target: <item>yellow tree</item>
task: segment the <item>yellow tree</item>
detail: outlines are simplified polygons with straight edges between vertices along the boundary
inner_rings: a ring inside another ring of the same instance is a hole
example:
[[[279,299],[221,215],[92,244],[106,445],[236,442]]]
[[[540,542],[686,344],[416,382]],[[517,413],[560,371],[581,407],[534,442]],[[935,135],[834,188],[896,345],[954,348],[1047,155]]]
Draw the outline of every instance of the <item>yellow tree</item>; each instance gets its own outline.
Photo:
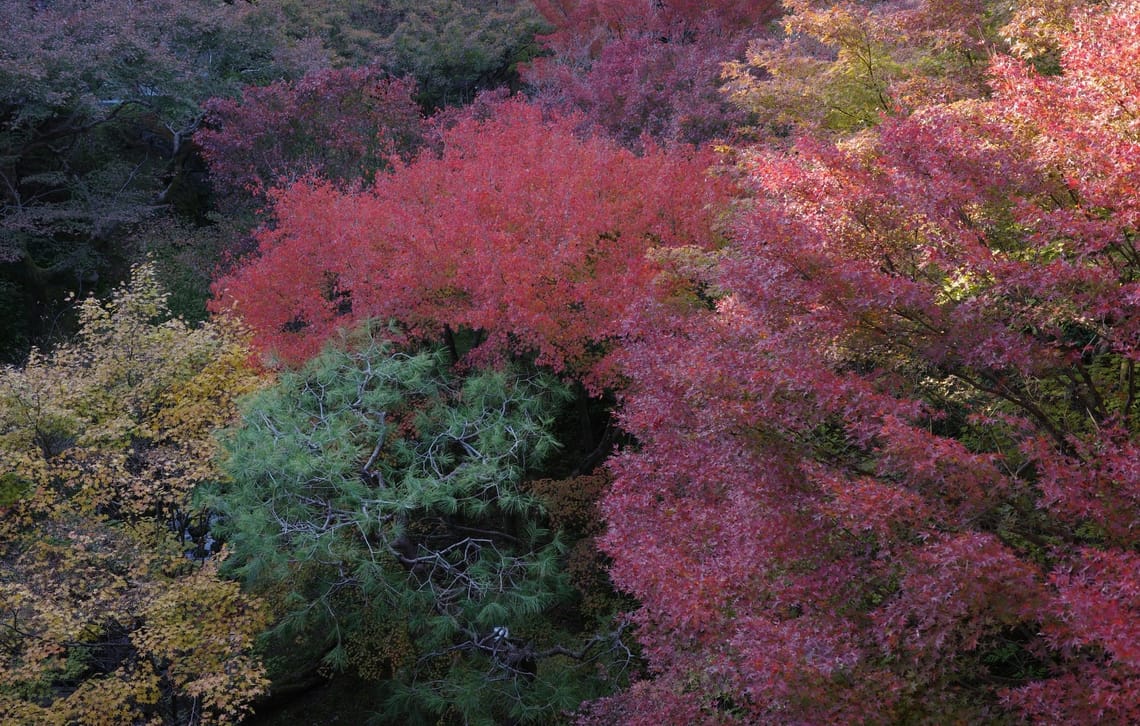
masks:
[[[783,0],[787,13],[782,19],[782,37],[760,37],[752,43],[744,61],[725,65],[726,94],[758,119],[761,135],[786,136],[791,129],[802,125],[815,126],[842,136],[877,124],[884,115],[902,115],[929,104],[987,95],[988,58],[1009,48],[1011,33],[1023,33],[1023,25],[1041,29],[1038,16],[1044,14],[1060,23],[1067,14],[1044,9],[1049,5],[1072,4],[1070,0],[1032,0],[1011,4],[985,0],[951,0],[907,2],[835,0]],[[1038,53],[1049,43],[1042,34],[1024,51]]]
[[[73,341],[48,354],[34,351],[23,367],[0,370],[0,652],[0,721],[23,723],[236,723],[267,684],[262,666],[251,655],[253,637],[266,623],[262,605],[217,576],[217,554],[186,552],[195,547],[190,494],[199,484],[215,480],[213,431],[233,419],[235,398],[258,387],[260,379],[246,364],[248,354],[241,331],[222,320],[193,329],[170,315],[151,266],[136,267],[129,283],[103,302],[90,299],[78,304],[80,331]]]

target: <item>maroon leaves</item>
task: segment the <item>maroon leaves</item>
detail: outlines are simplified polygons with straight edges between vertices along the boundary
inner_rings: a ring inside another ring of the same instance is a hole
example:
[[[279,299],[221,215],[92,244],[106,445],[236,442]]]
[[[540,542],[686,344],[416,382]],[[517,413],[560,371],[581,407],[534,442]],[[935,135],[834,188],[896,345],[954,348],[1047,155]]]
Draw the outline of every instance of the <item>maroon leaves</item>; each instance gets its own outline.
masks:
[[[297,81],[278,81],[265,87],[246,86],[240,100],[216,98],[206,104],[208,127],[194,135],[209,163],[213,181],[226,193],[251,193],[260,196],[273,186],[292,182],[307,174],[317,174],[327,179],[348,183],[371,178],[375,171],[389,167],[393,158],[408,159],[423,141],[423,121],[412,95],[414,88],[409,81],[390,79],[378,67],[314,71]]]
[[[574,109],[584,112],[588,121],[628,146],[639,146],[643,135],[661,141],[699,144],[715,138],[728,139],[748,115],[730,105],[719,89],[722,64],[743,55],[747,41],[765,31],[764,25],[781,11],[778,3],[769,0],[649,3],[626,0],[543,0],[534,4],[556,30],[542,39],[553,56],[534,60],[523,77],[536,87],[539,101],[563,110]]]

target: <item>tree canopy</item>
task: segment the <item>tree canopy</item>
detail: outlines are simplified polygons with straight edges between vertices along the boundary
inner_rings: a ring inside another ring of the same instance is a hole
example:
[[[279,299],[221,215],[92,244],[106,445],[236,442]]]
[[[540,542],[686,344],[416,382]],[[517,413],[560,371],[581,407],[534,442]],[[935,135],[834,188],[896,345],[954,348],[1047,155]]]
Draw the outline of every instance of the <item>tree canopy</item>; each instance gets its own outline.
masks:
[[[569,542],[547,526],[542,501],[524,486],[559,446],[550,431],[570,392],[552,376],[509,368],[456,377],[442,349],[413,354],[401,352],[363,332],[340,346],[330,347],[296,373],[284,373],[277,384],[246,403],[242,425],[227,436],[225,467],[234,480],[213,502],[222,520],[218,530],[233,550],[225,566],[254,590],[277,603],[279,620],[270,636],[284,643],[300,644],[331,667],[351,669],[383,691],[386,717],[392,720],[456,719],[465,722],[547,723],[585,698],[603,693],[621,674],[624,663],[614,635],[590,632],[593,625],[554,615],[577,597],[562,561]]]
[[[327,3],[0,3],[0,201],[0,297],[20,312],[3,319],[0,420],[0,720],[27,723],[233,723],[259,713],[282,722],[344,719],[342,692],[380,723],[1140,723],[1139,441],[1136,363],[1140,360],[1140,0],[789,0],[774,2],[659,0],[453,0]]]
[[[1073,30],[1058,35],[1061,73],[1048,76],[1011,57],[994,62],[988,81],[996,91],[991,99],[928,105],[841,142],[802,134],[789,151],[758,149],[745,160],[757,204],[739,219],[733,249],[719,271],[717,310],[686,316],[648,304],[639,326],[645,337],[623,350],[623,367],[634,380],[621,420],[642,445],[614,460],[615,483],[604,504],[615,582],[639,597],[640,636],[657,677],[598,707],[598,721],[729,720],[851,721],[873,708],[885,720],[988,720],[1004,714],[1033,721],[1079,722],[1090,714],[1121,724],[1137,718],[1133,649],[1137,485],[1135,251],[1134,178],[1137,4],[1120,3],[1077,14]]]
[[[716,246],[714,202],[726,199],[727,181],[705,176],[710,156],[695,152],[653,150],[639,157],[600,137],[578,137],[572,119],[544,119],[539,109],[514,101],[497,106],[491,119],[467,118],[444,132],[442,154],[426,154],[377,178],[370,189],[346,193],[320,181],[303,181],[277,194],[274,225],[259,235],[259,253],[233,274],[216,283],[215,310],[236,309],[254,329],[256,345],[290,363],[308,358],[339,329],[370,318],[398,321],[406,337],[440,341],[448,331],[470,330],[479,334],[476,356],[533,355],[539,364],[570,372],[597,387],[610,381],[605,361],[609,341],[620,336],[624,311],[639,294],[649,294],[663,266],[653,263],[653,253],[685,248],[710,250]]]
[[[0,556],[5,564],[0,579],[0,718],[15,723],[133,722],[155,719],[167,723],[228,723],[249,712],[250,702],[267,687],[264,671],[252,651],[253,639],[269,620],[263,605],[217,574],[218,558],[194,549],[193,532],[204,538],[204,524],[190,504],[190,493],[201,483],[217,481],[212,432],[235,416],[234,399],[260,384],[245,363],[248,356],[241,334],[221,321],[193,330],[168,315],[152,269],[144,266],[106,304],[90,298],[81,303],[78,338],[48,354],[34,352],[23,367],[3,369],[0,383]]]
[[[766,32],[764,25],[780,14],[780,3],[770,0],[695,2],[644,2],[637,0],[537,0],[534,4],[555,30],[540,39],[549,52],[526,66],[522,77],[534,88],[537,101],[563,111],[574,110],[584,113],[589,123],[630,147],[640,147],[645,135],[660,143],[702,144],[714,139],[728,140],[748,118],[741,107],[732,105],[719,89],[723,63],[740,59],[749,40]]]

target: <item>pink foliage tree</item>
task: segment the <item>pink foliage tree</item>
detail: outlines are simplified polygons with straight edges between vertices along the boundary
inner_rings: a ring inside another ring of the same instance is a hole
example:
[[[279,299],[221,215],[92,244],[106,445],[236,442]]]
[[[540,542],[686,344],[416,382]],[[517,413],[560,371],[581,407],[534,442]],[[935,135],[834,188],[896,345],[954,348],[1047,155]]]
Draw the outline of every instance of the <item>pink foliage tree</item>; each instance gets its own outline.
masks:
[[[621,422],[640,442],[613,461],[614,485],[604,504],[613,579],[642,602],[635,619],[654,678],[595,706],[586,720],[629,723],[698,722],[852,723],[874,713],[882,721],[976,722],[1015,717],[1053,723],[1140,721],[1140,561],[1140,430],[1135,367],[1140,358],[1140,197],[1136,189],[1140,145],[1140,1],[1123,0],[1076,13],[1072,32],[1060,35],[1062,73],[1041,76],[1019,60],[1000,59],[991,70],[994,98],[923,107],[844,143],[801,137],[789,152],[757,150],[747,162],[757,201],[739,223],[737,245],[719,271],[717,308],[685,310],[649,302],[629,324],[621,361],[631,380]]]
[[[625,0],[540,0],[534,3],[555,31],[541,39],[553,55],[534,61],[523,77],[535,87],[539,101],[558,108],[581,110],[590,122],[629,146],[636,146],[643,134],[664,142],[700,143],[716,138],[727,138],[747,117],[720,93],[721,64],[741,56],[749,39],[765,32],[764,25],[781,11],[778,1],[748,2],[721,0],[714,2],[648,2]]]

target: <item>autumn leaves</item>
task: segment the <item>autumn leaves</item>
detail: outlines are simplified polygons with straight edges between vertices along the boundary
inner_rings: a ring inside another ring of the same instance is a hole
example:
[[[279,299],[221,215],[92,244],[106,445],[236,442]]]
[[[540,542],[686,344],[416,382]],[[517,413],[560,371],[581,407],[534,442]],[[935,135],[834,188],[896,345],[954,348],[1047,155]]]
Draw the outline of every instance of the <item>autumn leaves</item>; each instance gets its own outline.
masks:
[[[253,250],[215,281],[212,312],[244,320],[261,367],[279,372],[268,391],[249,399],[216,470],[210,430],[233,421],[233,397],[257,387],[237,336],[220,318],[201,330],[154,320],[162,301],[144,274],[109,304],[85,306],[80,340],[8,373],[3,430],[18,458],[0,490],[12,576],[1,583],[12,620],[3,635],[10,666],[4,706],[31,715],[60,683],[107,682],[108,699],[165,718],[193,703],[224,721],[265,684],[248,646],[260,630],[266,654],[303,642],[308,657],[367,681],[385,717],[541,722],[578,711],[586,723],[882,722],[1138,720],[1137,475],[1137,110],[1140,4],[1116,3],[834,3],[795,0],[774,36],[766,3],[636,3],[552,3],[537,4],[557,29],[547,40],[553,56],[529,68],[537,103],[488,97],[427,124],[414,110],[410,86],[372,71],[323,71],[212,104],[214,128],[199,135],[219,181],[269,204]],[[178,543],[160,523],[206,481],[232,552],[221,573],[243,578],[245,592],[220,577],[214,563],[193,572],[178,566]],[[207,606],[225,614],[228,640],[185,653],[208,634],[182,615]],[[725,93],[710,87],[709,58],[732,48]],[[64,561],[78,574],[107,562],[105,579],[51,577],[49,563]],[[90,623],[77,615],[80,600],[102,603],[111,617]],[[607,453],[604,478],[577,468]],[[607,592],[597,566],[604,560],[620,593]],[[66,393],[65,369],[84,385]]]

